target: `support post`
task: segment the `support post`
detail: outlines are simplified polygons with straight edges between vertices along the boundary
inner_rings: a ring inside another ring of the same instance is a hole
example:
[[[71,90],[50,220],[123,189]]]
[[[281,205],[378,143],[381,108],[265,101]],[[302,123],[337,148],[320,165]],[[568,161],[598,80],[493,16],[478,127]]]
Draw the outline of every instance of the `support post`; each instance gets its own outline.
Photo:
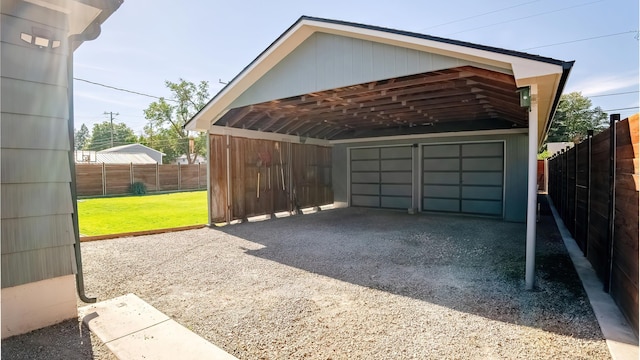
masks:
[[[537,193],[537,161],[538,139],[538,93],[537,84],[532,84],[530,90],[531,102],[528,123],[528,183],[527,212],[526,251],[525,276],[525,284],[527,290],[533,290],[535,286],[535,259],[536,237]]]
[[[585,241],[585,249],[584,254],[587,258],[589,254],[589,247],[591,220],[591,188],[592,174],[591,176],[592,168],[592,139],[594,134],[594,130],[588,130],[588,148],[587,152],[588,154],[587,177],[587,198],[586,209],[587,213]]]
[[[616,151],[617,143],[616,124],[620,119],[620,114],[610,114],[610,134],[609,173],[609,191],[608,214],[608,243],[609,247],[608,252],[608,262],[607,275],[605,278],[604,291],[610,294],[613,271],[614,239],[615,231],[615,194],[616,172]]]

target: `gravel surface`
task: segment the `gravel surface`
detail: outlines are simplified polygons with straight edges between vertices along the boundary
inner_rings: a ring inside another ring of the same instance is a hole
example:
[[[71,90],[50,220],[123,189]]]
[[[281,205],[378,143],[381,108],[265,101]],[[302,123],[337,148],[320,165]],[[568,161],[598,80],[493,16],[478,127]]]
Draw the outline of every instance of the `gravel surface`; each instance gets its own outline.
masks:
[[[595,359],[609,359],[610,355],[588,301],[551,218],[544,213],[538,231],[538,290],[524,291],[524,263],[525,225],[479,218],[432,215],[409,215],[398,212],[349,208],[247,224],[87,243],[82,245],[87,294],[104,300],[132,292],[188,328],[241,359]],[[110,359],[101,344],[91,341],[92,352],[58,358],[75,359]],[[23,358],[8,351],[2,343],[2,358],[13,359]],[[30,334],[9,339],[9,343],[30,338]]]

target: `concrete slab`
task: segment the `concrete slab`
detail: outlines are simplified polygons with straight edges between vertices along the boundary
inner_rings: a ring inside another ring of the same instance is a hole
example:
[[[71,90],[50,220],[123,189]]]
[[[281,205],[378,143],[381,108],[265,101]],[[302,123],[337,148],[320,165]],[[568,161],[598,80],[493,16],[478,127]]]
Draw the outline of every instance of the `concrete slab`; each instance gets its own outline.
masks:
[[[581,280],[610,351],[611,355],[614,360],[635,360],[639,359],[638,339],[633,332],[629,324],[609,294],[603,292],[603,284],[598,278],[594,270],[580,249],[561,219],[550,198],[548,198],[549,204],[564,243],[568,251],[575,268]]]
[[[80,308],[79,315],[92,332],[94,332],[119,359],[203,359],[209,359],[232,360],[236,358],[187,329],[133,294],[128,294],[123,296],[101,302]]]

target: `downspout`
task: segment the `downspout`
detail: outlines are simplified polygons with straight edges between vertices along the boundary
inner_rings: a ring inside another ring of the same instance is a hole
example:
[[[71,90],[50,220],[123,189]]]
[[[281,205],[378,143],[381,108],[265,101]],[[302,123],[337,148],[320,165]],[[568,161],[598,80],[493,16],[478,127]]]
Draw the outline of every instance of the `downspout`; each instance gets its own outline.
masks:
[[[68,36],[68,48],[69,50],[67,58],[69,115],[68,125],[69,145],[69,162],[71,179],[70,183],[73,211],[71,215],[73,224],[75,241],[74,246],[76,266],[77,270],[76,277],[76,288],[80,300],[86,303],[95,303],[97,298],[91,298],[86,296],[85,292],[81,256],[78,215],[75,162],[74,147],[74,125],[73,68],[73,59],[74,43],[96,39],[100,33],[100,24],[94,21],[83,33]]]

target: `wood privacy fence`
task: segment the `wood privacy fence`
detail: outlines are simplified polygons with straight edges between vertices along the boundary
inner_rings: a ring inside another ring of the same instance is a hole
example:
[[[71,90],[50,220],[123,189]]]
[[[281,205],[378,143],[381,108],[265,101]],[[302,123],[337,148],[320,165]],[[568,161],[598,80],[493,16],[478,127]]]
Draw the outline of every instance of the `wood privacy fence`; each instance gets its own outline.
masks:
[[[206,189],[207,184],[206,179],[207,172],[206,164],[192,164],[188,165],[172,164],[76,164],[76,180],[77,196],[130,194],[130,186],[135,182],[141,182],[145,184],[148,192]]]
[[[243,220],[249,217],[286,211],[291,212],[300,208],[313,207],[333,203],[331,148],[321,146],[264,140],[250,139],[224,135],[210,135],[210,158],[215,160],[211,162],[211,212],[211,223],[216,223],[234,220]]]
[[[616,121],[619,115],[612,115],[611,124],[609,129],[578,144],[568,151],[564,151],[548,160],[548,169],[549,193],[565,224],[604,284],[604,290],[610,293],[613,298],[632,324],[634,329],[638,329],[638,269],[639,168],[638,114],[622,121]]]

